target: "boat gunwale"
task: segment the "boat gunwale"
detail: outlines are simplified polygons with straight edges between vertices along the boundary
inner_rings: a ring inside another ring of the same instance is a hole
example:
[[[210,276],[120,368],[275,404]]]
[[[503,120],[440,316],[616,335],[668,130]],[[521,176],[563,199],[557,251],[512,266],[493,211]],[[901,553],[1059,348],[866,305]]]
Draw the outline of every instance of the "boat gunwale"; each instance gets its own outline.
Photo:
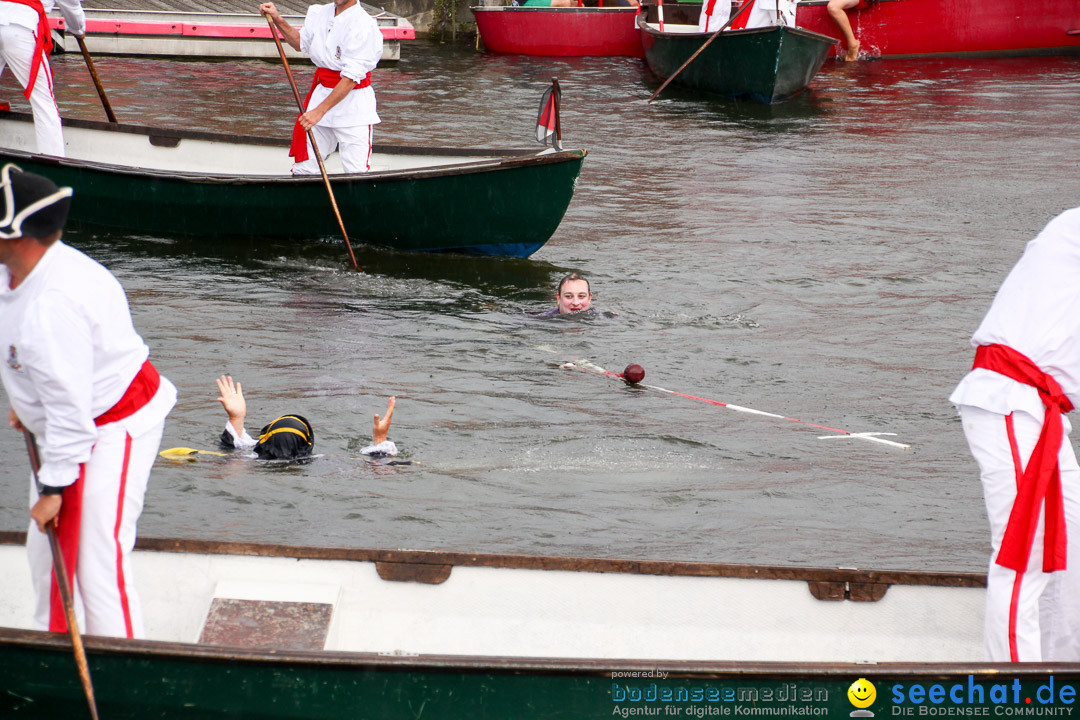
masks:
[[[797,26],[781,25],[770,25],[759,27],[723,31],[723,37],[738,37],[774,31],[778,29],[782,29],[795,35],[817,40],[826,40],[831,44],[840,43],[839,39]],[[640,30],[655,38],[669,38],[706,39],[712,36],[716,32],[694,32],[684,33],[662,32],[651,27],[645,18],[645,13],[641,13],[637,20],[637,25]]]
[[[348,174],[336,173],[331,175],[332,183],[356,183],[447,176],[523,166],[541,165],[583,159],[588,155],[586,149],[571,149],[547,153],[525,149],[487,149],[386,145],[373,145],[372,152],[390,156],[424,156],[453,158],[476,157],[475,161],[449,164]],[[322,184],[321,175],[257,175],[183,172],[44,155],[0,146],[0,152],[42,163],[91,169],[117,174],[153,177],[192,182],[210,182],[234,185],[253,184]],[[240,136],[196,130],[167,130],[145,126],[63,118],[63,127],[145,136],[150,143],[189,140],[215,142],[231,145],[287,148],[288,142],[282,139],[251,136]],[[28,113],[0,110],[0,120],[11,119],[32,124],[34,118]]]
[[[645,575],[760,579],[970,588],[986,587],[985,574],[970,572],[946,572],[813,567],[586,557],[551,556],[499,553],[474,553],[426,550],[330,547],[210,540],[138,537],[135,548],[142,551],[272,557],[284,557],[294,559],[335,560],[429,566],[448,566],[567,571]],[[0,531],[0,546],[26,544],[26,531]]]
[[[90,655],[125,655],[138,658],[158,657],[189,661],[257,665],[298,665],[324,667],[372,668],[387,671],[472,672],[490,674],[519,674],[524,671],[545,675],[593,675],[610,680],[612,671],[635,670],[650,672],[665,671],[668,679],[747,678],[845,677],[854,674],[860,677],[943,677],[949,675],[970,675],[993,678],[1020,676],[1080,677],[1080,663],[1009,663],[967,662],[931,663],[910,662],[878,663],[660,660],[460,655],[434,654],[398,655],[353,651],[281,650],[120,638],[83,635],[83,644]],[[0,647],[20,647],[70,653],[70,641],[66,634],[13,628],[0,628]]]

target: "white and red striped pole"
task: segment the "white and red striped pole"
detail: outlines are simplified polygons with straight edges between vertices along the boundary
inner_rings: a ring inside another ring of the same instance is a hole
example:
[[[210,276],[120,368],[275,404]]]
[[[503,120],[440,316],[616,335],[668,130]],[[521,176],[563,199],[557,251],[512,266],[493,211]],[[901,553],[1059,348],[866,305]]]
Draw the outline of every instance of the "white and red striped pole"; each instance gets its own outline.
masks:
[[[642,387],[668,394],[726,408],[730,410],[793,422],[839,434],[833,435],[819,436],[819,439],[848,438],[866,440],[902,449],[909,449],[910,445],[886,439],[880,436],[895,436],[897,433],[877,432],[853,432],[782,415],[683,393],[644,383],[632,383],[638,387]],[[562,363],[561,368],[579,370],[628,382],[623,374],[607,370],[586,360]]]

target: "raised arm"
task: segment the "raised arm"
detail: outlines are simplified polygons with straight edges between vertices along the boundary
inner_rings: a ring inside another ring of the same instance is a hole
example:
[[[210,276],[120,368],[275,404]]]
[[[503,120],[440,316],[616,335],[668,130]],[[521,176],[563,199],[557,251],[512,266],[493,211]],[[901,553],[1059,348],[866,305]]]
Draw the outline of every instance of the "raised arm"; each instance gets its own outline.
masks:
[[[217,399],[222,405],[228,416],[230,423],[238,436],[242,437],[245,433],[244,426],[244,421],[246,417],[246,402],[242,393],[242,385],[238,382],[234,382],[233,377],[224,375],[216,380],[220,395]]]
[[[374,415],[372,435],[372,445],[378,445],[387,440],[388,435],[396,402],[396,398],[392,396],[387,401],[386,412],[384,416]]]

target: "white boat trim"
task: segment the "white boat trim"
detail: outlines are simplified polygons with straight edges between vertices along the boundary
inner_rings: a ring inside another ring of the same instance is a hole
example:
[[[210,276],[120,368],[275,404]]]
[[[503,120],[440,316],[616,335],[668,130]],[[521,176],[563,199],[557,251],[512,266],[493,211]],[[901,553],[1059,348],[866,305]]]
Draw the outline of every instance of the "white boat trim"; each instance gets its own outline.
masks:
[[[454,553],[294,547],[255,544],[143,539],[134,553],[133,562],[150,640],[196,644],[214,597],[236,596],[267,601],[333,601],[333,612],[324,650],[412,656],[425,655],[720,662],[977,662],[982,656],[983,575],[918,573]],[[0,590],[0,626],[30,629],[31,592],[21,533],[0,533],[0,570],[7,580]]]
[[[267,23],[254,12],[247,14],[105,9],[85,9],[87,24],[86,43],[89,53],[96,55],[256,58],[278,60],[277,46],[271,41]],[[384,41],[381,62],[400,61],[401,41],[415,39],[415,27],[405,18],[365,4],[364,9],[378,22]],[[65,32],[65,20],[55,11],[49,18],[56,51],[79,53],[80,49],[74,36]],[[287,56],[291,61],[309,63],[308,57],[284,45]],[[284,15],[285,19],[298,28],[303,23],[303,15]]]

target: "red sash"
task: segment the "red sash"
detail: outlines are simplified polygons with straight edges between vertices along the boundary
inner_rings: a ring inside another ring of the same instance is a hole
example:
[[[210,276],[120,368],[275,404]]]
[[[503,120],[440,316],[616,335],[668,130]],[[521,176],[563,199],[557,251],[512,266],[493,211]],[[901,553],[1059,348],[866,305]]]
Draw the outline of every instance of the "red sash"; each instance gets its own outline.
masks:
[[[730,26],[731,30],[745,29],[747,25],[750,15],[753,11],[752,7],[755,1],[756,0],[747,0],[747,4],[751,6],[744,12],[733,20]]]
[[[56,535],[63,559],[69,588],[74,588],[74,579],[78,561],[78,552],[81,529],[82,501],[85,476],[85,463],[79,465],[79,475],[76,481],[65,489],[60,510],[56,519]],[[51,575],[50,588],[50,600],[49,631],[63,633],[68,631],[66,614],[59,588],[54,565]]]
[[[341,72],[319,67],[318,66],[310,89],[304,101],[305,112],[317,86],[321,85],[333,89],[341,79]],[[299,123],[299,116],[294,126],[289,154],[297,162],[302,162],[308,160],[306,137],[306,132]],[[371,86],[371,73],[369,72],[360,83],[356,84],[353,90],[359,90]]]
[[[1061,413],[1071,411],[1073,406],[1056,380],[1024,355],[1005,345],[994,344],[977,348],[973,367],[990,370],[1037,389],[1045,408],[1042,430],[1017,489],[1017,493],[996,561],[1001,566],[1021,572],[1026,571],[1037,525],[1040,508],[1045,504],[1043,572],[1049,572],[1066,569],[1066,530],[1058,458],[1064,435]]]
[[[39,18],[38,27],[35,38],[36,42],[33,57],[31,63],[28,82],[24,92],[25,97],[29,100],[40,68],[43,64],[47,55],[51,53],[53,46],[51,33],[41,0],[5,0],[5,1],[27,6],[35,10]]]
[[[160,375],[148,359],[146,360],[122,397],[114,406],[95,419],[95,425],[100,426],[127,418],[145,406],[155,396],[160,384]]]

